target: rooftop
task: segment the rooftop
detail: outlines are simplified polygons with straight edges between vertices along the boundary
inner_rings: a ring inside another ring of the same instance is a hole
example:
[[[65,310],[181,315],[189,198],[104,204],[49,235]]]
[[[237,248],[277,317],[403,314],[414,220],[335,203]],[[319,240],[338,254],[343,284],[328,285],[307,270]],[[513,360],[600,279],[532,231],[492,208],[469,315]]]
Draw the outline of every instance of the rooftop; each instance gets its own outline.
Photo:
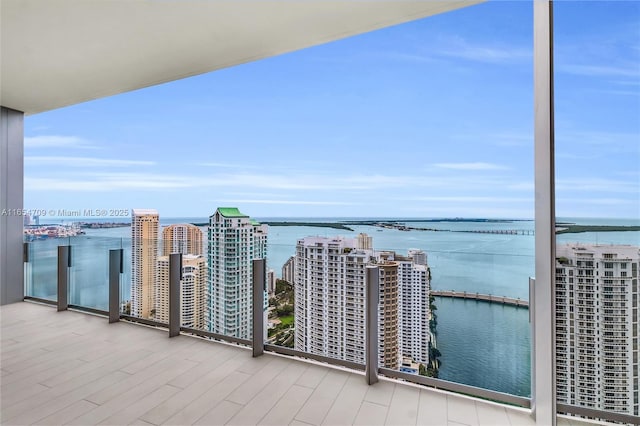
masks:
[[[234,207],[220,207],[216,210],[223,216],[229,218],[241,218],[248,217],[248,215],[246,215],[240,212],[238,208]]]
[[[132,209],[132,216],[158,216],[159,212],[155,209]]]

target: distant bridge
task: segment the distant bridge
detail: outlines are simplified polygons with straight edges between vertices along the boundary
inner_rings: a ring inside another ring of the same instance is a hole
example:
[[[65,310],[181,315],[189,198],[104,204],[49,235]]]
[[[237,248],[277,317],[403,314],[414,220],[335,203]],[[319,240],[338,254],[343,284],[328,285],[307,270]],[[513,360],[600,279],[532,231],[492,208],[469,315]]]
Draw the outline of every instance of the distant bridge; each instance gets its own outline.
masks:
[[[488,234],[516,235],[535,235],[535,231],[530,229],[509,229],[505,230],[493,229],[487,229],[485,230],[467,230],[455,231],[458,232],[479,233]]]
[[[431,290],[431,295],[441,297],[464,299],[469,299],[501,304],[510,305],[520,307],[528,308],[529,304],[528,301],[517,298],[513,298],[502,296],[497,296],[485,294],[474,293],[468,292],[452,291]]]

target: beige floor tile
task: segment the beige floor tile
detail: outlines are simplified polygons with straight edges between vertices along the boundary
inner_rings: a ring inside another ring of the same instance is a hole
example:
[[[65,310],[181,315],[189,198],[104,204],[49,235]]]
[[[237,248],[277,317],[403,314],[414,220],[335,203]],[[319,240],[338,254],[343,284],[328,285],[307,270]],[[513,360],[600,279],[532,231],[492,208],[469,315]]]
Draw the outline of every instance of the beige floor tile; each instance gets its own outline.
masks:
[[[365,401],[363,401],[361,405],[358,413],[354,422],[354,425],[371,426],[384,425],[388,410],[389,407]]]
[[[258,423],[264,425],[274,425],[276,426],[288,424],[295,418],[295,416],[300,409],[306,402],[312,393],[311,389],[297,385],[293,385],[277,403],[273,407]]]

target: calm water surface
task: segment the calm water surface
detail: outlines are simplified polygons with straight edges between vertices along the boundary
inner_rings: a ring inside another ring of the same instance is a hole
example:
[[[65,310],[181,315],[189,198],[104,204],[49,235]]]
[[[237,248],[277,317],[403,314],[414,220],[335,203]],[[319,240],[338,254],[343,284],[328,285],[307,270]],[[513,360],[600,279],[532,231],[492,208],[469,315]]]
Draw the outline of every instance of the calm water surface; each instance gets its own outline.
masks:
[[[281,267],[294,252],[297,239],[312,235],[353,237],[362,232],[372,235],[375,250],[394,250],[402,254],[412,248],[426,250],[432,273],[432,288],[437,289],[476,292],[528,299],[528,278],[534,275],[534,235],[507,235],[449,231],[503,230],[533,230],[533,221],[516,221],[506,223],[458,222],[410,222],[408,226],[436,229],[440,231],[400,231],[361,225],[352,226],[353,232],[328,228],[308,227],[271,227],[269,231],[268,267],[280,275]],[[438,298],[436,302],[438,319],[437,344],[442,353],[440,378],[517,395],[530,396],[530,326],[526,309],[481,302]],[[108,250],[123,247],[125,251],[125,273],[123,279],[122,294],[130,294],[130,227],[109,229],[87,230],[87,235],[64,240],[54,239],[33,242],[30,267],[30,292],[33,296],[55,299],[56,254],[58,245],[70,242],[73,247],[73,270],[71,282],[71,303],[107,310]],[[557,242],[586,242],[604,244],[627,244],[640,245],[640,232],[561,234]],[[560,219],[585,224],[606,224],[637,225],[639,221]],[[162,225],[187,222],[206,222],[207,218],[174,218],[161,220]],[[335,221],[340,219],[328,218],[315,221]]]

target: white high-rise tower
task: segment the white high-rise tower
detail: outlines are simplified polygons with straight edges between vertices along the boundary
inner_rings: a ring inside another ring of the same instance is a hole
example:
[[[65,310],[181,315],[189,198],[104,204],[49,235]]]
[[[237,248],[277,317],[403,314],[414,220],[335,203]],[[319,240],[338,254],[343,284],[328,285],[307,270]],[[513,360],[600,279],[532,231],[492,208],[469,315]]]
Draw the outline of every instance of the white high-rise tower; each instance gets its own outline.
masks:
[[[365,353],[366,266],[379,266],[379,282],[380,294],[378,311],[379,323],[379,365],[389,368],[398,368],[401,358],[407,357],[427,365],[429,361],[430,332],[429,327],[430,311],[429,307],[430,281],[425,253],[421,251],[411,251],[407,257],[399,256],[392,252],[377,252],[373,250],[371,238],[363,234],[354,239],[317,237],[307,237],[298,241],[296,249],[294,281],[295,291],[295,349],[335,358],[364,363]]]
[[[208,330],[215,333],[247,339],[252,337],[252,280],[253,270],[252,263],[254,259],[266,259],[268,226],[259,224],[240,212],[237,208],[220,207],[210,218],[208,232],[208,259],[207,302],[206,320]]]
[[[556,247],[556,369],[558,401],[566,404],[634,415],[639,415],[638,395],[638,327],[640,320],[638,308],[638,273],[640,257],[640,246],[578,244],[567,244]]]

